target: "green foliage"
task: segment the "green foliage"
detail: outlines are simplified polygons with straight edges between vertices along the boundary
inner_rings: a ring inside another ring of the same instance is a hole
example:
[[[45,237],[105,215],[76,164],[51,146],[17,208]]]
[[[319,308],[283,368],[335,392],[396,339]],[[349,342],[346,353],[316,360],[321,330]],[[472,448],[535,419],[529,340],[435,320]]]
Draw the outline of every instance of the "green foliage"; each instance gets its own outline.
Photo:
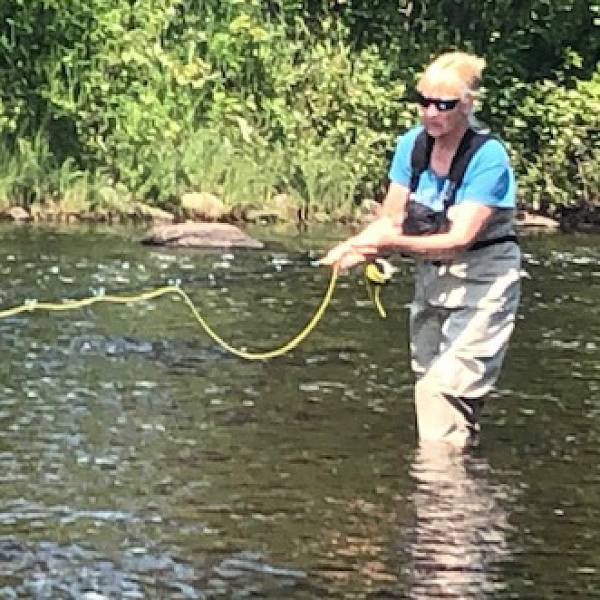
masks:
[[[78,167],[74,159],[69,157],[61,163],[57,163],[52,153],[47,139],[40,134],[31,139],[18,137],[10,153],[3,153],[0,158],[0,208],[6,208],[13,203],[28,209],[33,203],[53,205],[56,201],[64,208],[69,207],[71,211],[85,211],[97,203],[97,184],[101,182],[97,175],[90,174]]]
[[[314,0],[309,3],[311,13],[321,18],[334,11],[350,28],[352,41],[360,47],[374,43],[381,49],[386,61],[398,65],[400,75],[404,76],[406,68],[419,69],[429,56],[449,47],[463,47],[485,56],[495,65],[503,64],[520,77],[528,81],[550,77],[562,66],[564,49],[568,49],[582,57],[581,72],[586,78],[593,71],[600,52],[600,37],[598,33],[600,10],[598,3],[587,0],[486,0],[480,1],[440,0],[425,2],[410,0],[375,0],[365,3],[342,0],[332,1]]]
[[[524,89],[518,86],[523,97],[506,121],[506,134],[513,142],[515,152],[513,157],[520,175],[520,184],[526,192],[525,202],[536,209],[599,200],[598,193],[600,189],[600,103],[600,70],[597,70],[591,80],[579,82],[572,89],[547,80]]]
[[[24,138],[19,138],[12,153],[4,158],[0,164],[0,177],[3,181],[2,187],[23,207],[27,207],[35,200],[43,198],[48,192],[47,174],[51,167],[51,160],[47,140],[40,135],[31,140]]]
[[[282,160],[275,150],[266,152],[251,144],[243,143],[233,144],[229,138],[221,132],[207,128],[195,131],[181,151],[178,167],[180,175],[178,179],[186,188],[180,191],[192,190],[203,191],[214,193],[221,197],[228,206],[241,201],[254,201],[267,198],[276,185],[276,178],[282,167]]]
[[[319,36],[309,30],[297,19],[291,32],[282,21],[273,22],[268,30],[270,44],[262,46],[250,59],[251,64],[239,69],[246,74],[250,71],[262,74],[259,79],[254,79],[254,85],[260,84],[260,88],[244,88],[230,82],[219,87],[213,96],[213,103],[208,118],[215,128],[220,121],[230,126],[237,145],[250,144],[256,149],[279,148],[288,159],[281,164],[280,183],[293,191],[308,204],[328,204],[334,207],[351,198],[359,183],[378,176],[385,168],[385,151],[393,140],[394,132],[414,121],[415,115],[411,108],[400,109],[398,101],[404,92],[404,83],[393,80],[389,70],[374,47],[352,52],[348,43],[348,31],[339,23],[323,20]],[[335,198],[323,198],[323,190],[335,191]],[[318,186],[315,180],[318,176],[323,180]],[[251,22],[245,21],[248,30]]]
[[[525,202],[552,203],[594,199],[598,189],[598,110],[589,110],[598,103],[599,5],[584,0],[466,1],[410,2],[406,0],[374,0],[370,2],[310,0],[70,0],[5,0],[0,5],[0,135],[6,151],[0,161],[0,202],[27,205],[59,196],[87,206],[121,205],[125,198],[135,198],[170,207],[184,191],[198,190],[215,192],[228,203],[262,200],[277,191],[286,191],[304,205],[333,213],[378,184],[387,169],[386,159],[396,136],[417,120],[414,108],[404,100],[423,64],[434,54],[452,47],[468,48],[487,57],[485,118],[507,139],[518,169]]]

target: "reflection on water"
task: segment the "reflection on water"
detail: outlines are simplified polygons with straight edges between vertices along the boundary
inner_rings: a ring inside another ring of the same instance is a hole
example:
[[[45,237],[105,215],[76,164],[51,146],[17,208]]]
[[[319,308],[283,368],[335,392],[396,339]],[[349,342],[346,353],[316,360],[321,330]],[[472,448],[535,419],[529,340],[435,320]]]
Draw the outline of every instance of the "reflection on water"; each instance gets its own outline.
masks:
[[[443,444],[428,443],[420,446],[411,467],[411,474],[415,483],[415,490],[411,497],[415,508],[415,522],[414,539],[409,543],[410,561],[410,598],[417,600],[428,600],[432,598],[477,598],[484,591],[493,595],[503,590],[502,564],[510,555],[510,547],[506,537],[509,529],[506,513],[497,500],[497,494],[489,482],[490,467],[485,459],[454,450]]]

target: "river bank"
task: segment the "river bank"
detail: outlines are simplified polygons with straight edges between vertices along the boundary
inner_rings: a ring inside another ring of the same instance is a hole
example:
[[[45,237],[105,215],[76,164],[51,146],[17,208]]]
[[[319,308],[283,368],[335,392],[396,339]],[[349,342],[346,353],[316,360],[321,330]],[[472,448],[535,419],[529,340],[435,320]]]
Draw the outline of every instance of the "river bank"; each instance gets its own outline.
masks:
[[[379,202],[369,199],[327,212],[304,205],[295,198],[283,193],[274,195],[262,202],[237,203],[229,207],[213,193],[185,193],[169,211],[138,201],[123,202],[116,207],[102,207],[91,210],[70,207],[60,202],[35,203],[28,207],[14,206],[0,211],[0,220],[12,222],[27,222],[69,224],[89,223],[145,226],[152,227],[190,222],[209,223],[227,223],[242,227],[249,225],[271,225],[279,223],[295,224],[299,227],[307,227],[313,224],[333,223],[359,226],[369,221],[377,208]],[[518,228],[526,230],[577,232],[600,232],[600,207],[593,204],[561,206],[551,214],[547,211],[533,211],[526,208],[518,210],[516,222]]]

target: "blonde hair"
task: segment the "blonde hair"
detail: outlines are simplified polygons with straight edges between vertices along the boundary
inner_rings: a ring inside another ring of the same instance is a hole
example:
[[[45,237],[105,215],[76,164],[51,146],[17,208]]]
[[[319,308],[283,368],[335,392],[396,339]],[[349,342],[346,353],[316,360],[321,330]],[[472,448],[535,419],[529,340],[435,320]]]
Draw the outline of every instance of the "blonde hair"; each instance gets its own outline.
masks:
[[[419,79],[417,89],[423,93],[426,87],[433,87],[439,95],[450,99],[458,96],[462,101],[467,99],[474,100],[480,96],[482,73],[486,64],[485,59],[465,52],[457,51],[443,53],[431,62]],[[475,117],[473,108],[468,115],[468,123],[474,130],[487,131],[487,126]]]
[[[421,77],[417,86],[419,89],[426,85],[433,85],[442,94],[448,94],[450,98],[458,94],[461,99],[476,98],[479,94],[480,90],[482,73],[485,67],[485,59],[461,51],[454,51],[445,53],[437,57],[425,70]]]

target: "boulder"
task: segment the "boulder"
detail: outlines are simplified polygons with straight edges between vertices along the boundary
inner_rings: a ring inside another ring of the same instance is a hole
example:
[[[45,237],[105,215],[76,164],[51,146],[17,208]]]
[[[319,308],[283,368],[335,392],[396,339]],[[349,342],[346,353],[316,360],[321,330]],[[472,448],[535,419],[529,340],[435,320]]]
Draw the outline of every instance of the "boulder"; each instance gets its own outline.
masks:
[[[31,220],[31,216],[26,210],[21,207],[14,206],[7,209],[2,212],[2,219],[18,222],[22,222]]]
[[[278,215],[278,219],[287,222],[299,221],[300,206],[299,202],[285,193],[279,193],[270,198],[267,203],[267,207]]]
[[[131,211],[130,216],[155,223],[172,223],[174,220],[174,216],[170,213],[161,209],[140,202],[136,202],[131,204],[130,212]]]
[[[145,244],[175,247],[211,247],[230,248],[234,247],[249,248],[262,248],[263,244],[246,234],[234,225],[222,223],[186,222],[184,223],[156,226],[148,233],[141,242]]]
[[[300,207],[298,202],[286,194],[281,193],[273,196],[265,201],[263,205],[259,206],[246,205],[243,215],[245,221],[256,223],[298,222],[300,218]]]
[[[223,218],[226,212],[223,202],[216,196],[207,192],[196,193],[192,192],[181,195],[181,207],[190,218],[205,221],[217,221]]]
[[[541,229],[547,231],[554,231],[558,229],[560,224],[558,221],[546,216],[537,214],[534,214],[524,211],[518,213],[516,221],[517,226],[526,229]]]

